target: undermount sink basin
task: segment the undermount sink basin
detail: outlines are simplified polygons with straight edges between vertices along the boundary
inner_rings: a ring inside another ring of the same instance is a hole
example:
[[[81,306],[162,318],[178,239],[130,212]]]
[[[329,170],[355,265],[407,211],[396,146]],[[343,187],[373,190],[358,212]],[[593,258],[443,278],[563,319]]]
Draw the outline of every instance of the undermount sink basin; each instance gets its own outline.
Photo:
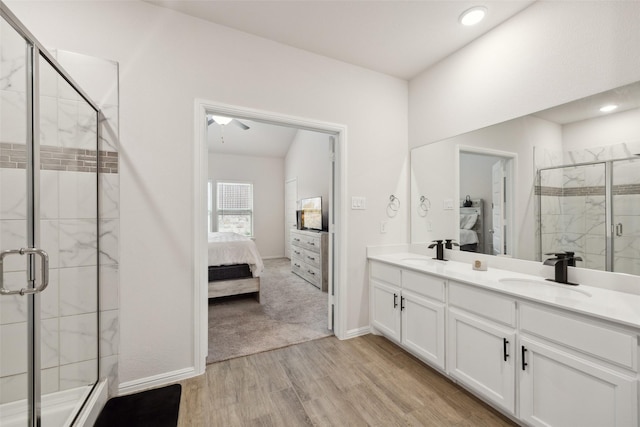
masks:
[[[434,260],[427,258],[405,258],[400,261],[408,265],[417,266],[430,266],[434,264]]]
[[[497,281],[511,288],[544,296],[550,297],[583,298],[590,298],[592,295],[588,292],[578,287],[544,280],[520,278],[504,278]]]

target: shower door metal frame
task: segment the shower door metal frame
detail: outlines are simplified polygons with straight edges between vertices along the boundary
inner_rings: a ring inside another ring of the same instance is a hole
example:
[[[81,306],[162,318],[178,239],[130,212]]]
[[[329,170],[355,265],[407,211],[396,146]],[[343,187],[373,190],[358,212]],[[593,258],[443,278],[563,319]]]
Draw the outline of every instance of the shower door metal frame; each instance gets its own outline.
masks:
[[[61,66],[57,61],[7,7],[4,3],[0,0],[0,16],[25,40],[26,56],[25,66],[26,76],[26,106],[27,124],[26,135],[27,213],[27,245],[31,248],[37,248],[40,243],[40,132],[39,126],[40,112],[40,61],[41,56],[63,78],[94,111],[96,116],[96,195],[99,195],[99,171],[100,157],[99,142],[101,138],[100,124],[104,118],[101,110]],[[27,378],[28,384],[27,400],[28,408],[28,427],[37,427],[41,425],[41,396],[40,321],[40,294],[36,292],[26,295],[28,308],[27,316],[28,344]],[[99,255],[100,248],[99,243],[100,232],[99,227],[99,197],[96,197],[96,229],[98,238],[96,242],[96,282],[99,289],[99,272],[100,268]],[[95,389],[100,371],[100,340],[99,291],[96,303],[97,320],[96,331],[98,335],[96,351],[97,374],[93,389]],[[33,254],[28,254],[27,277],[29,290],[35,288],[36,269]],[[75,414],[74,422],[78,415]]]
[[[540,188],[542,183],[541,176],[542,171],[594,165],[603,165],[605,169],[604,173],[605,183],[605,271],[614,271],[614,253],[615,247],[614,243],[615,235],[615,227],[613,219],[613,166],[614,162],[625,161],[638,160],[638,157],[626,157],[613,159],[562,165],[542,168],[537,169],[537,183]],[[541,203],[538,203],[538,208],[539,236],[539,246],[542,250],[542,243],[541,220],[542,216],[541,207]],[[543,194],[539,194],[540,199]]]

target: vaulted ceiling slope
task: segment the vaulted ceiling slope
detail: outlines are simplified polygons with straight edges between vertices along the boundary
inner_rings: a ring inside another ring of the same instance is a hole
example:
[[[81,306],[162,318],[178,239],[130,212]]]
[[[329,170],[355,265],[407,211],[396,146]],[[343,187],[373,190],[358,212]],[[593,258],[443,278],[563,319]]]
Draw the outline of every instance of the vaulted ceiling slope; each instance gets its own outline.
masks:
[[[382,1],[358,0],[354,1],[300,0],[275,1],[147,0],[147,2],[258,36],[403,79],[409,80],[436,63],[492,29],[532,4],[533,0],[469,1],[464,0]],[[489,9],[485,20],[473,27],[462,26],[458,20],[461,13],[479,4]]]

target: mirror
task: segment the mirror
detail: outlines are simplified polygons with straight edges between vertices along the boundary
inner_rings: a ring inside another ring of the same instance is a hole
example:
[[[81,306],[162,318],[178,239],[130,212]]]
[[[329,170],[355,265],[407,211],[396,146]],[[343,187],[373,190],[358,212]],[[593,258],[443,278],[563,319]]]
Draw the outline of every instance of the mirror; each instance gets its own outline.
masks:
[[[463,250],[540,261],[546,252],[573,251],[583,259],[577,266],[640,275],[640,135],[640,82],[638,82],[556,107],[416,148],[411,150],[411,243],[426,243],[436,239],[454,238],[461,243]],[[614,111],[601,112],[600,107],[614,104],[618,106]],[[472,206],[464,207],[468,195]]]

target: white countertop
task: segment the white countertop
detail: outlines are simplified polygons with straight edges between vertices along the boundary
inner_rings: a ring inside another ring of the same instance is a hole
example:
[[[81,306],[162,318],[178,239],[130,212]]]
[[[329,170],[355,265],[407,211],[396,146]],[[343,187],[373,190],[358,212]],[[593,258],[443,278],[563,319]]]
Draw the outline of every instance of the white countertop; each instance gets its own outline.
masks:
[[[471,264],[454,261],[439,261],[427,256],[409,252],[398,252],[383,254],[369,255],[368,259],[382,262],[406,269],[430,274],[513,296],[525,300],[533,301],[613,322],[640,330],[640,295],[583,285],[573,286],[546,281],[541,277],[491,267],[486,271],[473,270]],[[500,279],[517,279],[509,283],[501,282]],[[528,283],[529,279],[536,283]]]

